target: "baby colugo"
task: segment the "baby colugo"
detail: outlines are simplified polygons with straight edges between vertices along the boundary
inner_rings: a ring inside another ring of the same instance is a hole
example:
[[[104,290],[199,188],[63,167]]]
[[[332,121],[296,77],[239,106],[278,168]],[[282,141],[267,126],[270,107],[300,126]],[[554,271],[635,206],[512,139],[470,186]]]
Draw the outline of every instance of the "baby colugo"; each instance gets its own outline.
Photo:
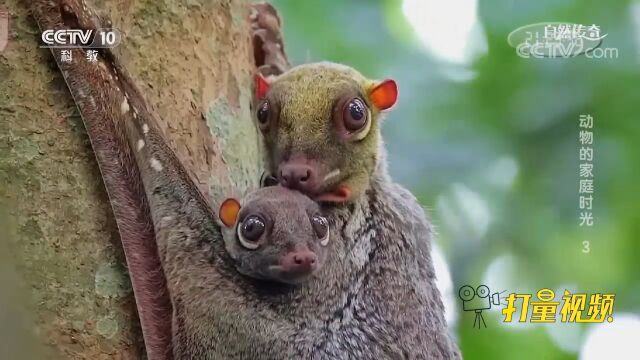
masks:
[[[241,202],[231,197],[223,201],[218,212],[226,250],[234,261],[238,271],[244,275],[258,279],[275,281],[290,284],[298,284],[311,278],[323,265],[330,236],[328,220],[320,213],[319,205],[299,192],[278,186],[262,187],[250,193]]]

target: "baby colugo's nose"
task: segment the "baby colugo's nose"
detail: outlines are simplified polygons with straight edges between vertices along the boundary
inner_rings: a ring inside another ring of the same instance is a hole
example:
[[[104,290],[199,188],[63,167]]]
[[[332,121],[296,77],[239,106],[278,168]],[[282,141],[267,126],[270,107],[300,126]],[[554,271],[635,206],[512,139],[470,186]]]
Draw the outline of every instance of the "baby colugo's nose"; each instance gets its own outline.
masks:
[[[293,251],[286,255],[282,258],[281,265],[284,271],[287,272],[304,273],[313,271],[317,266],[317,258],[316,254],[308,250],[302,251]]]

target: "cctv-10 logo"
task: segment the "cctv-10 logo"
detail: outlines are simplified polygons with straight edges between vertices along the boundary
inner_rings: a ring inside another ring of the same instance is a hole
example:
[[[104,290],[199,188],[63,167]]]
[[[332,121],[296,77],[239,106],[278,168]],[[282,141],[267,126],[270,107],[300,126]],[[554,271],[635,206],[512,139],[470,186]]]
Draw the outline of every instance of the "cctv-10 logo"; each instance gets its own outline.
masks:
[[[69,29],[53,30],[49,29],[44,31],[41,35],[42,44],[41,47],[46,48],[63,48],[76,47],[99,48],[113,48],[120,44],[122,37],[120,33],[117,29],[103,29],[91,30]]]
[[[555,301],[555,294],[553,290],[547,288],[537,291],[535,300],[531,294],[511,293],[507,296],[502,296],[506,291],[492,293],[487,285],[481,285],[474,289],[471,285],[464,285],[459,290],[458,296],[462,301],[463,311],[473,311],[475,315],[473,326],[478,328],[487,327],[482,311],[504,306],[501,312],[504,317],[502,322],[509,323],[513,321],[515,312],[519,311],[518,322],[542,323],[569,322],[585,322],[590,323],[607,321],[612,323],[615,294],[605,293],[596,293],[589,296],[585,293],[572,293],[567,290],[564,291],[561,301]]]

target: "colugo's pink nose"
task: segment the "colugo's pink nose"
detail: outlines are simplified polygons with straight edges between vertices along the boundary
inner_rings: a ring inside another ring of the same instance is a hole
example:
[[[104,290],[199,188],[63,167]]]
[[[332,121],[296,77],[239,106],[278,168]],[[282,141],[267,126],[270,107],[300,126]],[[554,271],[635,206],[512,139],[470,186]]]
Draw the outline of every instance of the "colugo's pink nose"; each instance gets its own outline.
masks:
[[[297,162],[290,162],[280,165],[278,173],[278,179],[281,185],[288,188],[295,189],[307,194],[316,192],[318,185],[317,174],[314,168],[308,164]]]
[[[286,272],[303,273],[312,272],[317,268],[317,264],[318,260],[316,254],[308,250],[302,251],[293,251],[284,256],[281,261],[282,270]]]

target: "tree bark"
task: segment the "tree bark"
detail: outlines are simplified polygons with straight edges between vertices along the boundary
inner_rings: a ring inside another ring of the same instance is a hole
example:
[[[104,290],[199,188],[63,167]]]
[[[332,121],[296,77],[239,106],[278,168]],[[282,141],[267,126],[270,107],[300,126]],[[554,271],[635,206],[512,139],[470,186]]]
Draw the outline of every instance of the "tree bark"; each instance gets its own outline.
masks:
[[[7,213],[0,226],[8,230],[0,243],[1,261],[17,271],[17,276],[0,276],[2,290],[0,296],[0,319],[11,306],[12,313],[26,314],[35,321],[25,323],[22,341],[11,342],[15,352],[29,358],[113,359],[142,357],[143,349],[133,298],[116,226],[93,153],[78,112],[48,49],[38,49],[39,30],[28,12],[28,2],[8,0],[7,7],[11,15],[10,38],[7,48],[0,54],[0,215]],[[180,1],[133,0],[97,1],[86,4],[113,21],[113,26],[124,34],[122,44],[115,50],[161,119],[161,126],[169,143],[201,189],[211,199],[243,193],[245,189],[255,186],[259,178],[258,138],[250,114],[253,62],[247,4],[239,0],[190,0]],[[37,349],[28,340],[31,333],[47,345],[40,350],[46,355],[32,356]]]

